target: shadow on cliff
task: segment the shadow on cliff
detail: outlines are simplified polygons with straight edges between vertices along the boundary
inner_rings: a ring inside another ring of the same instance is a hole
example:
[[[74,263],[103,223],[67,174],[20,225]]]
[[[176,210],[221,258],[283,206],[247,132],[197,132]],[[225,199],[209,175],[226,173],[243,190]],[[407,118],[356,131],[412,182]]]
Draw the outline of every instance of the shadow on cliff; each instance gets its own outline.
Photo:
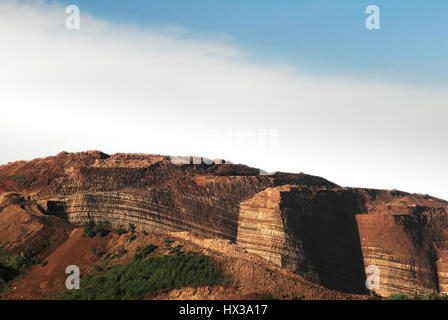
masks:
[[[355,215],[366,211],[364,198],[354,192],[327,190],[314,190],[305,188],[298,190],[293,189],[289,192],[282,192],[280,207],[287,237],[285,244],[285,254],[282,258],[282,265],[287,268],[303,276],[310,281],[319,283],[328,288],[347,292],[364,294],[368,292],[365,286],[366,279],[359,234]]]

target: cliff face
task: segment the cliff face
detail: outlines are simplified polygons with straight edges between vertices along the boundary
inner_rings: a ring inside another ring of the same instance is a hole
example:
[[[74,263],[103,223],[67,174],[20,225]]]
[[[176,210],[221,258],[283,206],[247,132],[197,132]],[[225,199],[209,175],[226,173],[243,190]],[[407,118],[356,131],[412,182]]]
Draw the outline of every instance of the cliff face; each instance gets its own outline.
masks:
[[[258,253],[277,264],[302,275],[308,280],[320,283],[327,287],[345,291],[358,292],[365,291],[363,280],[364,272],[358,231],[356,225],[355,214],[363,210],[363,199],[358,197],[354,192],[343,193],[333,190],[308,188],[304,187],[283,186],[276,188],[269,189],[242,203],[239,219],[237,244],[245,247],[250,251]]]
[[[174,164],[167,156],[136,154],[117,154],[110,156],[97,151],[77,153],[62,153],[56,156],[27,162],[22,161],[0,166],[0,195],[17,194],[22,204],[7,203],[0,207],[0,218],[11,214],[20,208],[31,208],[38,215],[50,218],[58,217],[78,226],[86,221],[107,219],[116,226],[132,223],[140,230],[161,232],[174,231],[187,231],[200,236],[230,240],[274,263],[301,275],[307,279],[333,289],[351,292],[365,292],[365,266],[376,265],[380,271],[380,294],[434,290],[447,293],[448,285],[446,246],[448,221],[446,217],[448,202],[430,197],[394,191],[342,188],[322,178],[303,174],[278,173],[274,175],[260,175],[259,170],[242,165],[226,164]]]
[[[392,293],[404,293],[411,294],[431,291],[446,293],[446,251],[447,203],[433,198],[406,194],[401,192],[359,189],[335,188],[329,189],[289,186],[268,189],[241,203],[238,228],[237,244],[246,248],[250,252],[256,253],[280,266],[300,274],[309,280],[320,283],[327,287],[350,292],[366,292],[366,266],[377,266],[379,273],[379,287],[374,290],[385,297]],[[424,206],[424,204],[443,205],[437,208]]]
[[[236,240],[236,235],[239,203],[268,187],[289,183],[332,187],[336,185],[324,179],[303,174],[293,174],[259,175],[259,170],[242,165],[224,164],[189,164],[179,165],[172,162],[169,157],[157,155],[129,154],[117,154],[112,156],[96,151],[70,154],[61,152],[58,156],[26,162],[22,161],[0,167],[0,187],[5,191],[13,191],[27,194],[29,198],[37,202],[43,213],[59,216],[75,224],[80,224],[89,219],[108,219],[115,225],[133,223],[137,228],[152,231],[189,231],[205,236]]]

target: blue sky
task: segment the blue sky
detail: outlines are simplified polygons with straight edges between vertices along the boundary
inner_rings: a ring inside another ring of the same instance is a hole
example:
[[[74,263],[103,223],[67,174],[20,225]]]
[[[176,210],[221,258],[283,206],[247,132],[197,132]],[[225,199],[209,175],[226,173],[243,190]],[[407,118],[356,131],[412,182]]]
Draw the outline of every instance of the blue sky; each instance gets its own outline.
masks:
[[[168,1],[140,0],[119,1],[115,0],[70,0],[60,2],[67,4],[77,4],[82,11],[114,23],[130,24],[145,28],[173,26],[184,28],[189,31],[189,36],[204,38],[222,38],[230,36],[232,43],[248,53],[244,58],[255,63],[286,64],[294,66],[306,73],[335,76],[344,75],[377,79],[393,82],[403,82],[424,85],[442,86],[448,84],[448,0],[434,0],[430,1],[416,0],[401,1],[395,0],[346,0],[342,1],[326,0],[314,1],[282,0],[278,1],[254,0],[172,0]],[[366,18],[365,8],[373,3],[381,9],[381,30],[368,31],[363,24]]]

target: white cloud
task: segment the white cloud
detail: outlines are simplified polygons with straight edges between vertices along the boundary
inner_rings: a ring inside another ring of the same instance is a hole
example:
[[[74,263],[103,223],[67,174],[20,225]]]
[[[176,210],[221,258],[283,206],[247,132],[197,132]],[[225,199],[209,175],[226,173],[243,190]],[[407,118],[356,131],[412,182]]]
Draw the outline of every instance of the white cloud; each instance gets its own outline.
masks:
[[[249,63],[247,55],[238,48],[225,42],[188,39],[182,35],[188,32],[176,26],[147,30],[115,25],[90,16],[81,9],[81,31],[70,31],[65,28],[65,7],[32,2],[25,4],[14,1],[0,2],[0,109],[2,121],[0,128],[0,163],[57,153],[62,150],[71,151],[98,149],[108,152],[141,152],[171,154],[192,154],[224,158],[271,170],[300,171],[323,176],[343,185],[398,188],[414,192],[428,193],[447,198],[446,183],[448,179],[446,141],[446,129],[448,90],[415,87],[384,83],[343,77],[325,78],[302,74],[287,66],[283,68]],[[192,136],[195,120],[210,129],[280,129],[280,146],[277,153],[219,144],[219,141],[199,141]]]

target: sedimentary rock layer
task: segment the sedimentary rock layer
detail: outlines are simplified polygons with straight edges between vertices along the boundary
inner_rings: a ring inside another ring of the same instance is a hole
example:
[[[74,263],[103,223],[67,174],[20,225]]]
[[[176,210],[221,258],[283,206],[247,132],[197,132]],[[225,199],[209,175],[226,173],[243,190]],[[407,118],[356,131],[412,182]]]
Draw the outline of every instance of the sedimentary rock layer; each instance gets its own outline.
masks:
[[[28,207],[38,215],[56,216],[79,226],[87,220],[109,220],[114,226],[134,224],[138,230],[157,231],[187,231],[206,237],[228,239],[278,265],[302,275],[307,279],[334,289],[351,292],[365,292],[366,266],[375,265],[380,270],[380,288],[374,290],[384,295],[399,292],[409,293],[429,291],[448,292],[448,225],[447,212],[448,202],[425,195],[418,195],[397,191],[343,188],[323,178],[302,174],[277,173],[273,175],[262,175],[258,169],[224,162],[217,164],[185,158],[182,163],[173,163],[170,157],[158,155],[130,154],[117,154],[110,156],[98,151],[76,153],[61,153],[54,157],[11,163],[0,167],[0,197],[17,200],[0,203],[0,216],[6,221],[16,213],[25,213]]]
[[[444,293],[447,287],[446,246],[446,207],[432,208],[416,205],[427,202],[424,198],[399,192],[361,189],[345,189],[341,188],[325,189],[289,186],[268,189],[241,203],[238,227],[237,243],[251,252],[256,253],[278,265],[300,274],[312,281],[318,282],[330,288],[353,292],[366,292],[366,280],[365,267],[376,266],[379,271],[379,286],[374,290],[383,295],[400,292],[411,294],[431,291]]]
[[[28,194],[30,198],[38,202],[44,213],[59,216],[75,224],[81,224],[89,219],[98,220],[110,220],[114,225],[133,223],[139,229],[158,231],[190,231],[205,236],[235,240],[240,202],[267,188],[287,183],[333,187],[337,185],[322,178],[301,174],[278,173],[274,175],[260,175],[258,169],[226,163],[222,164],[209,164],[202,162],[198,164],[181,164],[173,163],[169,157],[157,155],[128,154],[118,154],[111,156],[95,151],[75,154],[62,153],[54,157],[0,166],[0,180],[5,188]]]

